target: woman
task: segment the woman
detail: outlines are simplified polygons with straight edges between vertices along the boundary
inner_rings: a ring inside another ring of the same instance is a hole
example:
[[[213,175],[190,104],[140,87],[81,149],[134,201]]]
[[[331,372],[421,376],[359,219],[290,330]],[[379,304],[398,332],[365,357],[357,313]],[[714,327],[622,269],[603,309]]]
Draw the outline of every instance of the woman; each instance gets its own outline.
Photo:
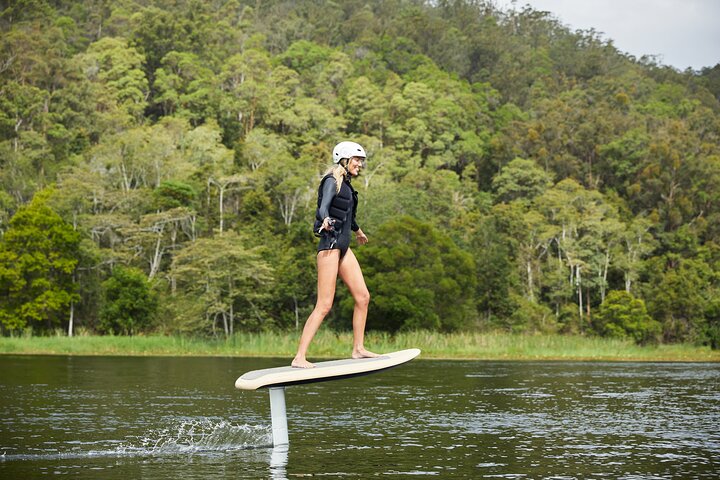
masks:
[[[333,150],[333,161],[335,166],[328,171],[322,180],[318,192],[318,206],[314,231],[320,238],[317,257],[318,281],[318,293],[315,308],[307,320],[302,333],[297,353],[292,362],[292,367],[303,368],[314,368],[313,364],[306,360],[307,350],[320,325],[330,310],[333,303],[337,276],[339,275],[348,288],[355,302],[353,317],[353,343],[352,358],[369,358],[379,356],[364,348],[364,333],[370,296],[358,262],[349,246],[351,230],[355,233],[358,244],[363,245],[369,240],[356,223],[357,195],[350,182],[351,178],[359,174],[366,156],[364,149],[357,143],[345,141],[338,144]]]

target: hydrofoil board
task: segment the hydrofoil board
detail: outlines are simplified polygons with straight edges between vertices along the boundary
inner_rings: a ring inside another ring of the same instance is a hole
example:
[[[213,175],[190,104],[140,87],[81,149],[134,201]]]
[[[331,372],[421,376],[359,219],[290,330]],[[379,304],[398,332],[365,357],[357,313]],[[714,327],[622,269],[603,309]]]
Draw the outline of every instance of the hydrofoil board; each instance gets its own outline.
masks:
[[[398,366],[411,360],[420,354],[420,349],[409,349],[385,354],[375,358],[347,359],[319,362],[315,362],[315,368],[306,369],[287,366],[252,371],[244,374],[236,380],[235,387],[244,390],[255,390],[261,388],[281,387],[299,384],[342,379],[376,372]]]

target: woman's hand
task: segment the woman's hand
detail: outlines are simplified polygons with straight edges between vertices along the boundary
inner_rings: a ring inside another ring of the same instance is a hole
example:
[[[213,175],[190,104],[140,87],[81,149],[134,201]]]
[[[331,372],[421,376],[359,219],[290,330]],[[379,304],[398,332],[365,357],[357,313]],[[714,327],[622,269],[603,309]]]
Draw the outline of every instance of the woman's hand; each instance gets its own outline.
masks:
[[[332,230],[333,223],[330,217],[326,217],[323,222],[322,225],[321,230],[325,230],[328,231]]]
[[[368,240],[368,238],[361,229],[358,229],[356,233],[356,239],[359,245],[363,245],[367,244]]]

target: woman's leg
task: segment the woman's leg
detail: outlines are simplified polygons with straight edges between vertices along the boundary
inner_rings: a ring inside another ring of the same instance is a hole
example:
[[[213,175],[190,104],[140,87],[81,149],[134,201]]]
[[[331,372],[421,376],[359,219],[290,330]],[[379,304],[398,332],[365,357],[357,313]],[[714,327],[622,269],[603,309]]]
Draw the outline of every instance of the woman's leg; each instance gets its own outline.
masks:
[[[336,281],[338,273],[340,254],[339,250],[336,249],[332,250],[325,250],[318,252],[317,259],[318,280],[316,305],[313,311],[306,321],[300,340],[297,353],[291,364],[293,367],[307,368],[311,368],[315,366],[306,360],[307,351],[313,338],[325,317],[329,312],[332,306],[334,298]]]
[[[364,336],[370,296],[364,280],[360,266],[351,249],[348,250],[344,257],[340,260],[339,269],[339,275],[348,288],[355,302],[353,316],[353,333],[354,338],[353,343],[352,358],[368,358],[377,357],[378,355],[369,351],[364,348]]]

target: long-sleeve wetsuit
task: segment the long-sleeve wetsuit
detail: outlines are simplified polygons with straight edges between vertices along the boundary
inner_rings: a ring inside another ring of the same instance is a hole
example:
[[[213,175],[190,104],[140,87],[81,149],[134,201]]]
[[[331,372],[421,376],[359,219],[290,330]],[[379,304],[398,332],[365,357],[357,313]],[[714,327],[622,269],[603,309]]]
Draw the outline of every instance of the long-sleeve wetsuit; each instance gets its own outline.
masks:
[[[319,230],[320,240],[318,247],[318,251],[334,249],[339,249],[341,252],[341,257],[345,255],[350,243],[350,231],[357,231],[359,228],[355,219],[355,192],[348,180],[343,181],[342,189],[348,189],[343,193],[350,198],[349,206],[344,215],[344,218],[340,218],[336,215],[332,215],[330,211],[337,212],[332,208],[333,200],[338,194],[337,189],[337,184],[335,178],[331,176],[326,176],[319,190],[320,197],[316,218],[321,223],[325,218],[329,217],[335,220],[333,231]]]

